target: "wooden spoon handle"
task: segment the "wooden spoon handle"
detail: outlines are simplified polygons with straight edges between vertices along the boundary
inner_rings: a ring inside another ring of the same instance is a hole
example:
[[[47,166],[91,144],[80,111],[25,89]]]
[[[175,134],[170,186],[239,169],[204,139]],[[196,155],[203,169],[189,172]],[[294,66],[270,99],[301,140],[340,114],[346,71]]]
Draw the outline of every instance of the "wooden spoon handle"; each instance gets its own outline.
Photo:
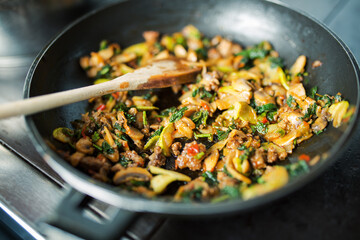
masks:
[[[7,103],[0,105],[0,119],[20,115],[27,115],[54,108],[76,102],[88,99],[94,97],[101,96],[116,91],[111,81],[102,84],[89,86],[81,88],[50,94],[34,97],[18,101]],[[129,87],[124,87],[122,90],[124,91],[129,89]],[[124,82],[127,83],[126,77]],[[110,91],[113,87],[114,91]],[[129,84],[126,85],[129,86]]]
[[[149,65],[138,69],[131,73],[126,74],[110,81],[104,83],[56,93],[39,96],[26,99],[19,101],[7,103],[0,105],[0,119],[20,115],[27,115],[50,109],[91,98],[101,96],[115,92],[133,90],[155,88],[161,88],[192,81],[200,70],[200,68],[188,68],[171,59],[160,60]]]
[[[54,108],[76,102],[88,99],[93,97],[97,97],[114,92],[149,88],[147,86],[150,78],[164,73],[164,71],[171,71],[176,69],[176,64],[172,61],[162,61],[139,69],[131,73],[126,74],[115,79],[104,83],[56,93],[39,96],[13,102],[2,104],[0,106],[0,119],[20,115],[27,115]]]

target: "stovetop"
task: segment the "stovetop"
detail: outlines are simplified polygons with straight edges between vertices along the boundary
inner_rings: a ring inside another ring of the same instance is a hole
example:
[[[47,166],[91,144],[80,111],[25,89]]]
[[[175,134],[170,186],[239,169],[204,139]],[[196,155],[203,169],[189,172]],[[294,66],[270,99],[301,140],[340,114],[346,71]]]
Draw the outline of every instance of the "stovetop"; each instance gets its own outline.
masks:
[[[256,210],[244,214],[227,217],[216,217],[208,219],[165,218],[149,214],[143,215],[129,229],[123,238],[138,239],[258,239],[262,238],[273,239],[360,239],[360,192],[358,187],[360,180],[360,152],[358,145],[360,138],[360,129],[357,128],[353,143],[343,157],[330,168],[320,177],[300,190],[282,199]],[[55,208],[66,192],[66,184],[40,157],[31,143],[22,117],[0,120],[0,193],[0,239],[41,239],[45,238],[60,239],[76,238],[41,223]],[[72,21],[87,12],[115,1],[111,0],[102,1],[90,0],[44,1],[2,0],[0,6],[0,103],[22,98],[22,89],[27,70],[37,54],[55,34]],[[344,40],[353,52],[356,58],[360,59],[360,32],[359,19],[360,2],[356,0],[320,0],[316,1],[306,0],[301,1],[285,0],[289,5],[303,10],[324,23]],[[89,215],[95,217],[106,213],[110,206],[95,201],[90,207]]]

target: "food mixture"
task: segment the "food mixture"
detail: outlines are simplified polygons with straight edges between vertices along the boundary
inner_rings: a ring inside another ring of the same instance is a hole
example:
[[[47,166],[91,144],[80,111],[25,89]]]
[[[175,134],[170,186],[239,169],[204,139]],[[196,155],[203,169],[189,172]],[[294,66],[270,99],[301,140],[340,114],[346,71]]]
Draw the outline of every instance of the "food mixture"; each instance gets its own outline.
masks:
[[[157,31],[147,31],[143,33],[145,41],[123,49],[116,43],[101,42],[99,50],[81,58],[79,63],[88,76],[95,80],[94,84],[102,83],[131,72],[158,59],[164,59],[175,56],[185,65],[201,67],[202,71],[191,84],[172,86],[174,96],[160,98],[157,90],[142,92],[118,92],[89,100],[91,110],[83,114],[81,119],[72,122],[73,129],[61,127],[54,130],[53,137],[57,140],[68,145],[70,149],[57,151],[72,165],[96,179],[140,194],[150,198],[169,197],[174,201],[198,201],[217,202],[235,198],[249,199],[275,190],[287,184],[291,179],[305,172],[320,160],[320,156],[310,156],[303,152],[296,163],[290,163],[287,159],[297,145],[310,138],[323,132],[330,121],[334,127],[339,127],[342,122],[346,121],[351,113],[348,102],[344,101],[340,93],[334,96],[318,94],[316,87],[306,90],[303,85],[308,81],[308,75],[304,70],[307,61],[306,56],[299,56],[289,70],[285,66],[277,51],[273,49],[270,43],[265,41],[253,46],[245,47],[220,36],[207,38],[194,26],[188,25],[180,32],[161,36]],[[160,102],[176,102],[172,98],[178,98],[178,104],[162,109],[158,108]],[[324,67],[320,61],[315,61],[311,67]]]

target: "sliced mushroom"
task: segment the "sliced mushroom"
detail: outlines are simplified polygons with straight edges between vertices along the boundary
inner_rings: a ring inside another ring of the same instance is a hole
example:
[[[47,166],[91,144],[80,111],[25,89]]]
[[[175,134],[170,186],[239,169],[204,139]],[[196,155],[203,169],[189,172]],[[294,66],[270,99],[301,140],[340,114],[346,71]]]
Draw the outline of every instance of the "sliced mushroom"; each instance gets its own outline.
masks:
[[[125,182],[132,180],[143,181],[148,181],[152,179],[152,175],[145,169],[140,167],[130,167],[126,169],[119,171],[114,175],[113,180],[114,184],[118,185]]]
[[[89,137],[85,137],[87,138],[80,138],[76,144],[75,145],[77,151],[87,154],[93,154],[94,150],[94,146],[93,148],[92,143]]]
[[[214,151],[212,151],[208,157],[206,157],[203,163],[203,167],[204,171],[208,171],[213,172],[218,161],[219,157],[219,152],[216,148]]]

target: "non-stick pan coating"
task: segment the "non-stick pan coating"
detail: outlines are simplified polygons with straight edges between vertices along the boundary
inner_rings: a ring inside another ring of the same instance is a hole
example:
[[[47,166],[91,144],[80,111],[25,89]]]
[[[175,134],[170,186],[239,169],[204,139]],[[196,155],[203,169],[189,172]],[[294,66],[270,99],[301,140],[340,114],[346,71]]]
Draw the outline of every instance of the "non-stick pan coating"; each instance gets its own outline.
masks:
[[[142,41],[142,32],[146,30],[155,30],[165,34],[178,31],[188,24],[193,24],[209,37],[219,34],[247,46],[267,39],[285,60],[285,65],[290,66],[301,53],[308,57],[307,71],[310,75],[310,82],[306,87],[318,86],[320,93],[335,94],[340,91],[352,105],[359,105],[359,91],[358,68],[347,48],[331,33],[327,29],[308,17],[278,4],[256,0],[239,1],[235,0],[220,1],[180,0],[167,1],[154,0],[130,1],[114,5],[90,14],[70,26],[45,48],[34,63],[27,77],[24,96],[34,96],[84,86],[92,83],[78,65],[79,57],[97,49],[100,41],[106,39],[112,42],[118,42],[122,47]],[[72,167],[49,148],[46,142],[50,139],[53,129],[60,126],[69,126],[69,122],[80,117],[87,105],[87,101],[26,117],[26,121],[32,133],[35,144],[46,160],[70,185],[89,195],[114,205],[131,210],[185,215],[194,214],[198,215],[233,212],[247,209],[280,197],[302,186],[318,175],[344,151],[350,140],[351,131],[357,119],[357,111],[351,123],[338,129],[330,127],[322,134],[307,141],[296,150],[293,158],[302,152],[312,155],[327,153],[329,157],[312,169],[310,173],[292,182],[280,190],[258,198],[244,202],[240,200],[216,204],[193,204],[171,203],[141,198],[128,193],[119,193],[118,189],[96,181]],[[315,60],[319,60],[323,63],[322,67],[312,69],[310,65]],[[159,101],[172,101],[164,98]]]

